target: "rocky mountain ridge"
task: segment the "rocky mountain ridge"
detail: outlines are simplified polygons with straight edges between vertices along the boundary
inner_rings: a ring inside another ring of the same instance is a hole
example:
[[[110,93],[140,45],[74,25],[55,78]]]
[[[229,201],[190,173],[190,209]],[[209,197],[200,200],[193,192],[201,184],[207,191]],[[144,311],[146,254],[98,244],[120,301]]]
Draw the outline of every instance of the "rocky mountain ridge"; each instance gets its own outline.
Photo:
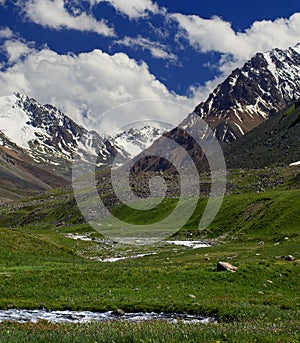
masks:
[[[300,160],[300,150],[299,146],[300,128],[300,99],[293,104],[280,111],[274,115],[268,120],[247,133],[239,139],[225,146],[223,150],[228,168],[235,169],[241,168],[245,169],[254,168],[262,168],[273,165],[280,166],[288,166]]]
[[[73,120],[51,105],[41,105],[35,100],[19,93],[15,93],[14,95],[0,98],[0,137],[2,145],[6,145],[11,146],[11,142],[26,153],[37,163],[45,165],[57,166],[57,169],[63,169],[66,163],[70,162],[76,153],[84,160],[99,154],[103,163],[114,157],[117,152],[109,140],[104,137],[99,136],[97,132],[88,130],[74,122]]]
[[[241,68],[235,69],[224,82],[217,86],[215,90],[211,93],[206,101],[201,103],[195,108],[195,112],[205,119],[215,131],[215,135],[220,141],[229,142],[234,140],[241,136],[266,120],[275,113],[296,100],[300,97],[300,43],[294,47],[289,48],[285,50],[275,49],[265,53],[258,53]]]

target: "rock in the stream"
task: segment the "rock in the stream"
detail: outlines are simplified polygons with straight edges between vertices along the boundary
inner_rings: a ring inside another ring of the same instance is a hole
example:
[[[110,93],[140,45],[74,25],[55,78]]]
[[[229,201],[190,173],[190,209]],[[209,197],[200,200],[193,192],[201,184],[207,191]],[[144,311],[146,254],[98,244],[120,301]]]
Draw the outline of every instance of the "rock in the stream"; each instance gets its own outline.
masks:
[[[227,262],[223,262],[219,261],[217,264],[217,271],[227,271],[236,272],[238,268]]]
[[[291,255],[287,255],[286,257],[285,255],[285,260],[288,261],[295,261],[295,257]]]
[[[118,309],[116,310],[115,310],[111,313],[116,316],[121,316],[125,315],[125,313],[122,309]]]

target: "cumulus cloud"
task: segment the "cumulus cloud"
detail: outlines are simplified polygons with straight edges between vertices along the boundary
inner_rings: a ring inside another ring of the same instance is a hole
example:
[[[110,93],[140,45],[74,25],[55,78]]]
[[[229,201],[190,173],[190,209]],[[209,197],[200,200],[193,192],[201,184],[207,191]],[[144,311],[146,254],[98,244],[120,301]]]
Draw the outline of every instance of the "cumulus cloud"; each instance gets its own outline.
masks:
[[[21,41],[15,39],[13,40],[8,40],[4,43],[3,48],[6,53],[8,60],[10,64],[15,62],[22,57],[26,56],[28,54],[32,51],[32,49],[29,44],[27,44]]]
[[[11,60],[16,61],[0,72],[0,95],[7,95],[17,91],[28,95],[43,103],[50,103],[58,107],[68,114],[77,121],[87,126],[96,119],[101,119],[104,112],[123,103],[129,102],[140,101],[140,113],[122,113],[122,107],[114,119],[116,125],[120,125],[125,118],[125,123],[140,119],[153,118],[153,113],[158,114],[156,119],[168,121],[176,125],[187,115],[188,109],[195,107],[191,99],[172,93],[150,73],[146,63],[139,63],[122,53],[110,55],[100,50],[96,50],[86,53],[81,53],[77,55],[61,55],[45,47],[39,50],[28,47],[31,51],[23,58],[18,60],[18,54],[10,52]],[[173,110],[168,102],[186,106],[185,109]],[[161,100],[152,104],[143,105],[142,99],[152,99]],[[11,50],[11,42],[5,45]],[[20,54],[22,49],[20,44]]]
[[[9,27],[1,28],[0,26],[0,39],[2,38],[7,39],[13,37],[14,35],[10,28]]]
[[[80,14],[74,15],[67,11],[64,0],[31,0],[22,5],[22,9],[29,20],[39,25],[57,30],[64,28],[77,30],[95,32],[101,35],[108,36],[115,36],[114,29],[108,26],[104,20],[96,20],[92,15],[88,15],[82,11]]]
[[[195,15],[185,15],[177,13],[168,15],[168,19],[178,22],[179,27],[178,38],[186,38],[193,47],[201,52],[208,52],[212,51],[219,52],[226,55],[231,55],[237,61],[243,61],[248,59],[259,51],[263,52],[275,48],[285,48],[297,44],[300,40],[300,13],[295,13],[288,19],[279,18],[273,21],[268,20],[258,21],[254,22],[251,27],[242,32],[235,32],[230,23],[225,21],[221,18],[216,16],[209,19],[204,19]]]
[[[165,10],[160,8],[159,7],[158,5],[150,0],[90,0],[91,4],[102,2],[107,2],[111,4],[116,10],[117,11],[126,15],[131,19],[135,19],[146,16],[150,13],[156,14],[160,13],[164,13]]]
[[[130,37],[126,36],[125,38],[121,40],[115,41],[116,44],[123,45],[129,47],[136,48],[140,48],[143,50],[147,50],[151,53],[152,57],[158,59],[162,59],[171,61],[175,61],[177,60],[177,56],[169,51],[169,49],[166,45],[159,42],[154,42],[150,40],[139,35],[135,38]]]

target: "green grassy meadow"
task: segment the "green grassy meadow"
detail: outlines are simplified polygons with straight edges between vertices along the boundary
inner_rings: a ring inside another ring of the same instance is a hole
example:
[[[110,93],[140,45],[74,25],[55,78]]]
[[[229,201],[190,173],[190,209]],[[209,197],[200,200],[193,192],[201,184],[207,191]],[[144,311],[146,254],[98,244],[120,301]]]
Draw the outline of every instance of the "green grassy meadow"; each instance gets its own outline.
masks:
[[[0,323],[0,342],[256,342],[299,342],[300,332],[300,288],[299,284],[300,268],[300,247],[299,228],[300,190],[280,187],[260,193],[243,193],[226,196],[220,211],[215,219],[205,231],[198,232],[198,222],[207,200],[200,199],[194,214],[182,229],[174,235],[175,239],[210,240],[214,245],[205,248],[193,249],[161,242],[144,246],[132,246],[100,241],[101,235],[93,230],[84,222],[70,197],[70,192],[58,190],[3,207],[0,214],[0,309],[16,308],[59,310],[80,310],[101,311],[121,309],[128,312],[147,311],[188,313],[215,317],[220,322],[205,325],[157,322],[130,323],[121,321],[102,323],[79,324],[21,323],[6,322]],[[127,207],[119,206],[113,210],[123,220],[139,224],[146,218],[139,212],[129,212]],[[151,218],[160,218],[174,207],[175,200],[170,199],[163,204],[163,208],[152,211]],[[229,262],[239,268],[236,273],[215,271],[218,260]],[[103,258],[133,256],[141,253],[150,255],[135,259],[129,258],[113,263],[98,261]],[[84,241],[71,239],[65,234],[86,234],[96,240]],[[294,255],[296,261],[285,261],[286,255]]]

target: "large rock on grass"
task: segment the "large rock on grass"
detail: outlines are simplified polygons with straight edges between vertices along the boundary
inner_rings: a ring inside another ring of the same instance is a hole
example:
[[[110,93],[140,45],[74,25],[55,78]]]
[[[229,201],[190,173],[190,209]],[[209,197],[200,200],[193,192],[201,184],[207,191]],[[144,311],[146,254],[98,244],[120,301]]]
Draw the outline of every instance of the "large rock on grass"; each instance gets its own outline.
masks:
[[[227,262],[225,262],[219,261],[217,264],[217,271],[227,271],[236,272],[238,268]]]

